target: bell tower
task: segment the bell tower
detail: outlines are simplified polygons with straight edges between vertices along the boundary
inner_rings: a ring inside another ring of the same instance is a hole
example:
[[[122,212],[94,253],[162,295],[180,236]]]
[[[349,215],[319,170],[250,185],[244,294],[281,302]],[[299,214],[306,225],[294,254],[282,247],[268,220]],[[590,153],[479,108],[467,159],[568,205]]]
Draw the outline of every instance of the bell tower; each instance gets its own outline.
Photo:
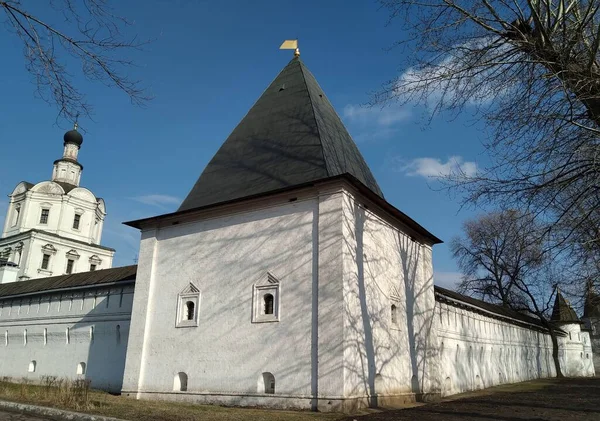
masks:
[[[64,146],[63,157],[55,161],[52,176],[52,181],[66,183],[76,187],[79,186],[83,166],[77,160],[79,150],[83,142],[83,137],[77,130],[78,125],[75,123],[74,128],[66,133],[63,138],[64,142]]]

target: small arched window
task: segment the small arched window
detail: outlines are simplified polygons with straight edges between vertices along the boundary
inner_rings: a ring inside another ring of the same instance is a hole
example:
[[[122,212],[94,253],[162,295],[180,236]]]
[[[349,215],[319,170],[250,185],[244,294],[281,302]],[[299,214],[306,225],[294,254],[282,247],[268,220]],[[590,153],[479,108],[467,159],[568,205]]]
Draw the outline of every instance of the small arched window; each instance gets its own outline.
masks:
[[[264,314],[267,315],[271,315],[273,314],[274,304],[274,298],[272,294],[265,294],[263,298],[264,304]]]
[[[392,324],[397,324],[397,308],[395,304],[392,304],[391,307],[391,320]]]
[[[191,321],[193,321],[195,317],[195,305],[193,301],[187,301],[185,305],[186,313],[186,320]]]
[[[264,388],[264,393],[269,394],[274,394],[275,392],[275,379],[273,374],[269,372],[264,372],[263,374],[262,372],[262,377]]]
[[[37,362],[34,360],[33,360],[29,363],[28,372],[31,373],[32,373],[36,371]]]
[[[77,366],[77,375],[85,375],[86,371],[86,363],[84,362],[80,362]]]
[[[176,391],[187,391],[188,385],[188,377],[186,373],[184,372],[180,372],[175,375],[174,380],[173,390]]]

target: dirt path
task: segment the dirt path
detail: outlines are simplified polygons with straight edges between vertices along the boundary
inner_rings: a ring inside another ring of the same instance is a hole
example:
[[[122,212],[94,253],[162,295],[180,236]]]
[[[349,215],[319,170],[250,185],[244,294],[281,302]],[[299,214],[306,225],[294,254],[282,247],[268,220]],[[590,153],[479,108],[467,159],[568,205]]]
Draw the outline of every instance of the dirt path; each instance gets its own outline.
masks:
[[[539,421],[567,421],[600,420],[600,377],[588,379],[566,379],[559,381],[555,379],[542,380],[490,389],[469,395],[462,399],[431,404],[409,409],[384,411],[362,416],[351,416],[346,420],[369,421],[386,421],[403,420],[426,421],[518,421],[522,420]]]

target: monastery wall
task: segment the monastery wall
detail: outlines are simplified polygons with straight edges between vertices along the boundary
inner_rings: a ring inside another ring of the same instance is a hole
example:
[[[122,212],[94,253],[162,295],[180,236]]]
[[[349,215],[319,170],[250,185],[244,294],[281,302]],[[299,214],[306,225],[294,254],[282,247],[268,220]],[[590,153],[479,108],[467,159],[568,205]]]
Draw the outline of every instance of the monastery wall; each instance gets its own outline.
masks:
[[[19,381],[23,379],[39,383],[46,376],[75,379],[85,378],[91,381],[91,387],[117,392],[121,390],[128,339],[131,308],[133,300],[133,285],[116,288],[89,288],[19,297],[0,299],[0,377],[9,377]]]
[[[434,302],[431,251],[431,247],[412,235],[391,225],[372,211],[371,205],[362,203],[349,191],[344,196],[344,352],[344,397],[362,400],[361,404],[382,405],[413,401],[417,396],[439,393],[435,350],[437,341],[433,321]]]
[[[321,232],[319,199],[313,196],[275,204],[261,203],[258,208],[249,203],[229,210],[226,215],[215,213],[193,222],[184,222],[154,230],[143,230],[139,259],[130,339],[124,379],[123,393],[139,397],[247,405],[311,408],[311,395],[316,388],[316,324],[313,314],[316,298],[318,240]],[[190,300],[198,302],[193,320],[182,320],[182,306]],[[265,314],[264,299],[267,293],[274,297],[273,314]],[[334,344],[342,332],[338,329],[323,337],[323,343]],[[341,377],[341,366],[329,375],[333,380]],[[325,358],[318,363],[342,364]],[[327,259],[327,247],[323,247],[323,259]],[[338,300],[342,301],[340,284]],[[323,369],[323,378],[329,372]],[[334,278],[324,280],[333,283]]]
[[[439,342],[439,353],[441,361],[442,395],[446,396],[471,390],[486,388],[500,384],[524,381],[536,378],[552,377],[556,375],[552,355],[552,345],[550,336],[537,330],[530,329],[452,305],[437,301],[436,311]]]
[[[481,389],[501,384],[525,381],[537,378],[554,377],[556,373],[552,355],[552,344],[550,336],[535,326],[528,327],[521,323],[499,318],[492,314],[487,315],[480,309],[469,309],[446,302],[442,295],[442,300],[436,302],[436,324],[439,338],[440,376],[442,380],[442,395],[446,396],[471,390]],[[559,354],[561,369],[564,375],[574,377],[594,375],[593,366],[590,359],[589,342],[586,332],[581,332],[579,324],[568,324],[560,327],[568,334],[559,336]]]

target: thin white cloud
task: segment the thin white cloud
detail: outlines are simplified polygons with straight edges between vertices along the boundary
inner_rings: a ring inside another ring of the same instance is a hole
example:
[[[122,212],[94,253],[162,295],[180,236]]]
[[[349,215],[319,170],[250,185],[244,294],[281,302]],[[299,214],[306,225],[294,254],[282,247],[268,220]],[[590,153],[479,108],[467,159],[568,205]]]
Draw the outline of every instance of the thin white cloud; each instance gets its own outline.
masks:
[[[437,158],[427,157],[417,158],[407,162],[399,158],[395,166],[395,170],[404,173],[408,176],[421,176],[427,178],[441,178],[451,176],[473,177],[477,172],[477,163],[470,161],[466,161],[460,156],[451,156],[445,162]]]
[[[474,107],[490,105],[496,98],[509,94],[510,88],[505,81],[493,76],[501,73],[502,64],[495,66],[483,66],[473,62],[474,51],[480,51],[480,60],[485,64],[493,61],[490,56],[495,57],[504,53],[510,46],[493,37],[483,37],[461,44],[456,44],[445,57],[438,62],[421,68],[408,68],[398,77],[395,84],[398,99],[416,101],[433,109],[440,105],[444,106],[459,103],[466,97],[465,105]],[[407,91],[412,92],[409,99],[404,96]]]
[[[349,128],[355,133],[354,138],[358,141],[372,141],[393,136],[399,129],[400,125],[411,118],[412,114],[409,107],[405,107],[396,105],[383,107],[377,106],[365,106],[353,104],[349,104],[344,107],[342,115]]]
[[[455,290],[461,280],[462,274],[458,272],[434,272],[434,284],[447,289]]]
[[[352,104],[349,104],[344,107],[343,114],[344,118],[351,123],[359,123],[365,125],[376,125],[382,127],[388,127],[407,120],[411,115],[410,111],[404,108],[388,106],[383,108],[376,106],[371,106],[371,107]]]
[[[178,205],[182,202],[179,198],[172,196],[168,195],[156,194],[149,194],[133,197],[132,199],[141,203],[148,205],[159,207],[167,207],[173,205]]]

